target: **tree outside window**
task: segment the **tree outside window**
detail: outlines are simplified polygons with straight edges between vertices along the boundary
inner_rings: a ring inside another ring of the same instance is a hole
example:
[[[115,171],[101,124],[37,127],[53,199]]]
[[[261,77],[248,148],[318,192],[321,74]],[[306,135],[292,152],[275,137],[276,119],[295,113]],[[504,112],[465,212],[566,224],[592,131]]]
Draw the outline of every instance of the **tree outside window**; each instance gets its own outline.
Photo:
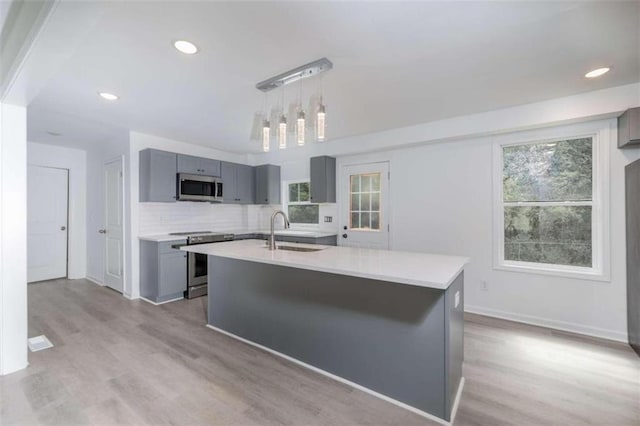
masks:
[[[296,182],[288,184],[288,198],[287,207],[289,220],[291,223],[306,224],[319,224],[319,205],[310,203],[310,183],[306,181],[304,182]]]
[[[507,146],[502,146],[502,190],[504,261],[573,266],[589,268],[593,266],[592,228],[593,204],[593,162],[594,143],[591,137]]]

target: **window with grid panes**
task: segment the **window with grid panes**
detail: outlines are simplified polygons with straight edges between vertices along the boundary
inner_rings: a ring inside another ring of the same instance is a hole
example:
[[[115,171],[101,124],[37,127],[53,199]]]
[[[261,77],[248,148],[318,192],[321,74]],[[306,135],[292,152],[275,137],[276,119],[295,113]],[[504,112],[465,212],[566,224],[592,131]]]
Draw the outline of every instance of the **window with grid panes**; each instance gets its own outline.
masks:
[[[381,177],[380,173],[350,175],[350,190],[349,229],[380,231],[381,215],[381,188],[380,181]]]

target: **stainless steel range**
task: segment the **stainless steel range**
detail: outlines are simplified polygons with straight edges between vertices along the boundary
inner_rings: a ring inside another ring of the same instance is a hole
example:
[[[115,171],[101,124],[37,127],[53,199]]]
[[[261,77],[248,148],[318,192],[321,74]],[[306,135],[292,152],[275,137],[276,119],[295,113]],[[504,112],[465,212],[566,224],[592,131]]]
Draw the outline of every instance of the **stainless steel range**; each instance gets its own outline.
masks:
[[[187,258],[187,288],[184,296],[189,299],[197,297],[208,295],[208,272],[207,268],[208,260],[206,255],[189,252]],[[205,244],[228,241],[234,240],[234,234],[228,234],[216,233],[205,231],[198,231],[194,232],[189,232],[171,233],[170,235],[187,236],[187,245]]]

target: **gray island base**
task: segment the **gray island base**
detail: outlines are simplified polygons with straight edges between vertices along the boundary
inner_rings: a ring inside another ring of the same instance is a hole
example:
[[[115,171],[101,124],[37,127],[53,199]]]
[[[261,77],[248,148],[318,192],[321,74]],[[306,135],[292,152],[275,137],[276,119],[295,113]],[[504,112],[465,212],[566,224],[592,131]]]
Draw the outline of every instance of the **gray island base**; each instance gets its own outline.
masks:
[[[464,381],[462,377],[463,345],[463,315],[464,297],[463,272],[458,273],[447,288],[442,289],[418,286],[219,256],[209,255],[208,326],[306,366],[444,424],[452,421]]]

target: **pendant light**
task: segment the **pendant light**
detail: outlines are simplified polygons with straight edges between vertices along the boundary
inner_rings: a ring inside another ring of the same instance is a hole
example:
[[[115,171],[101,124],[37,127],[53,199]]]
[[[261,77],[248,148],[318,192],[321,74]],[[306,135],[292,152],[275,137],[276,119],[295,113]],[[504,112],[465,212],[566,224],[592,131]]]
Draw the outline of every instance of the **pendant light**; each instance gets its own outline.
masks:
[[[322,101],[322,97],[321,97],[317,112],[316,119],[316,140],[320,142],[325,141],[325,130],[326,126],[325,119],[326,114],[325,111],[325,106]]]
[[[262,132],[262,144],[263,152],[269,152],[270,148],[270,124],[269,120],[264,119],[263,123]]]
[[[270,116],[266,114],[266,108],[269,104],[265,100],[265,112],[263,116],[256,115],[252,132],[252,140],[258,139],[260,124],[262,122],[262,150],[267,153],[270,149],[270,136],[277,138],[279,149],[287,149],[287,132],[291,132],[298,146],[304,146],[306,142],[306,130],[313,132],[316,140],[321,142],[326,140],[326,107],[323,103],[322,80],[320,80],[319,103],[317,101],[319,95],[313,94],[309,100],[309,108],[305,111],[302,102],[302,80],[311,77],[315,77],[333,68],[333,64],[325,57],[307,64],[303,65],[260,82],[255,87],[265,93],[278,89],[282,90],[280,106],[273,105]],[[300,81],[298,101],[289,103],[289,109],[285,111],[285,86]]]
[[[285,90],[283,85],[282,87],[282,91],[281,114],[279,122],[278,131],[278,140],[280,149],[286,149],[287,125],[287,119],[284,108],[285,102]]]
[[[262,146],[263,152],[269,152],[270,148],[270,136],[271,128],[269,119],[267,115],[268,95],[265,91],[265,93],[263,104],[262,113],[261,113],[263,118],[262,123]]]
[[[298,113],[297,122],[297,142],[298,146],[304,146],[305,142],[305,114],[303,110],[302,111],[302,107]]]
[[[305,130],[306,132],[305,123],[305,115],[302,104],[302,78],[300,81],[300,88],[298,102],[298,109],[296,127],[296,137],[298,146],[304,146],[305,142]]]
[[[280,118],[278,130],[278,136],[279,148],[281,149],[285,149],[286,147],[287,123],[287,119],[285,114],[283,113]]]

